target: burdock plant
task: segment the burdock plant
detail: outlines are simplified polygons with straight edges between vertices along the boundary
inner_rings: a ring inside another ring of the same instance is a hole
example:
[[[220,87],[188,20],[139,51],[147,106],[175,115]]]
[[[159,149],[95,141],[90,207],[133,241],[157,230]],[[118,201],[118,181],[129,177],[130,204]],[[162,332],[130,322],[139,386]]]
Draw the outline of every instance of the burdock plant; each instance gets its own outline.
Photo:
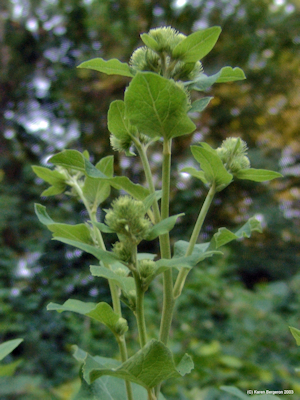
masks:
[[[179,218],[184,219],[184,214],[169,216],[169,207],[172,140],[180,136],[192,134],[196,127],[191,116],[204,110],[212,98],[204,96],[192,103],[191,91],[203,92],[213,84],[246,79],[241,68],[225,67],[211,77],[205,74],[201,61],[213,48],[221,32],[220,27],[213,27],[193,33],[187,36],[170,27],[161,27],[140,35],[144,45],[134,51],[128,64],[115,59],[107,61],[97,58],[82,63],[79,67],[131,78],[122,100],[112,101],[108,113],[108,128],[111,134],[110,140],[113,149],[129,156],[139,155],[147,183],[147,187],[131,182],[126,176],[114,176],[112,156],[103,157],[94,167],[87,151],[65,150],[48,159],[55,169],[33,166],[34,172],[51,185],[42,195],[49,196],[66,193],[77,198],[88,213],[88,220],[83,224],[70,225],[53,221],[42,205],[36,204],[36,212],[39,219],[53,234],[53,238],[93,255],[97,261],[90,268],[92,276],[99,277],[100,286],[103,278],[108,280],[112,302],[87,303],[69,298],[63,305],[50,303],[47,310],[72,311],[87,316],[105,325],[116,339],[120,354],[120,359],[93,356],[75,346],[74,357],[83,363],[81,374],[82,384],[79,392],[73,399],[156,400],[165,398],[161,392],[161,384],[169,378],[185,376],[193,369],[193,360],[186,353],[176,366],[168,341],[176,299],[181,295],[187,276],[193,268],[199,268],[204,259],[221,253],[220,248],[232,240],[250,236],[253,231],[261,231],[260,222],[251,217],[236,233],[222,227],[212,236],[210,242],[199,243],[199,235],[207,214],[216,193],[226,189],[234,180],[243,179],[259,182],[271,180],[281,176],[278,172],[251,168],[246,143],[238,138],[228,138],[216,150],[204,142],[191,146],[191,152],[200,168],[187,167],[182,170],[202,182],[207,190],[206,198],[202,204],[189,241],[180,240],[170,247],[170,232]],[[153,279],[159,279],[162,274],[163,286],[161,297],[161,318],[158,338],[148,335],[144,309],[144,299]],[[140,349],[129,357],[126,342],[127,322],[122,316],[122,305],[130,308],[136,319],[137,335]],[[158,147],[162,151],[161,187],[155,187],[147,151],[151,145]],[[111,187],[127,192],[113,201],[102,222],[97,219],[98,209],[109,196]],[[139,252],[140,242],[159,240],[160,255]],[[115,234],[115,240],[107,251],[103,236]]]

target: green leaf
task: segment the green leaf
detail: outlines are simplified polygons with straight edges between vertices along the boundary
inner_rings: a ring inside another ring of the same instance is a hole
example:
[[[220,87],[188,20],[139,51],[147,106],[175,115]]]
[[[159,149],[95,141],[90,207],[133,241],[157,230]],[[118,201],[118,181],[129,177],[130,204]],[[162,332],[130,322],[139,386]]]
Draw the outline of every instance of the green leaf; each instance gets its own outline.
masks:
[[[181,213],[167,218],[154,225],[150,231],[146,239],[146,240],[150,241],[153,240],[159,236],[169,232],[175,226],[177,219],[185,213]]]
[[[78,300],[73,299],[69,299],[62,305],[54,303],[50,303],[47,307],[48,311],[56,310],[60,313],[64,311],[68,311],[75,312],[87,316],[100,322],[109,328],[113,332],[115,332],[115,324],[119,321],[120,317],[117,313],[114,312],[110,305],[104,302],[101,302],[97,304],[90,302],[86,303]]]
[[[84,155],[76,150],[63,150],[63,151],[53,156],[48,160],[55,165],[58,165],[68,169],[72,169],[77,170],[92,177],[98,177],[107,178],[107,176],[105,175],[90,163],[90,161],[86,159]]]
[[[156,262],[157,267],[171,267],[180,269],[183,268],[188,268],[190,269],[206,258],[210,257],[216,254],[222,254],[222,252],[214,250],[206,251],[208,247],[208,244],[201,244],[195,245],[193,252],[190,256],[185,256],[189,243],[185,241],[180,240],[175,243],[174,248],[174,256],[170,259],[162,259]]]
[[[104,376],[98,379],[89,385],[81,375],[81,387],[78,394],[72,400],[127,400],[125,385],[125,381],[121,379],[110,376]],[[97,365],[101,365],[105,368],[115,368],[119,367],[121,363],[119,361],[109,358],[95,356],[94,359],[97,363]],[[148,400],[148,395],[146,389],[139,385],[132,383],[131,385],[134,399],[143,400]],[[87,355],[87,353],[83,351],[76,346],[73,346],[75,350],[73,355],[80,363],[84,362]],[[159,400],[165,400],[164,396],[160,393]]]
[[[205,179],[211,184],[215,184],[217,192],[221,190],[225,187],[231,182],[233,177],[225,168],[222,161],[218,155],[216,151],[209,146],[201,142],[201,146],[191,146],[191,150],[194,157],[200,164],[200,166],[203,171],[205,175]]]
[[[55,223],[48,214],[46,210],[46,207],[40,204],[35,203],[34,206],[36,215],[41,223],[47,226],[50,224],[54,224]]]
[[[84,367],[84,377],[89,384],[102,376],[108,375],[127,380],[139,384],[149,390],[165,380],[174,377],[179,377],[189,373],[194,366],[190,356],[185,355],[179,364],[179,370],[175,365],[171,351],[161,342],[156,340],[151,340],[139,351],[120,366],[117,368],[105,368],[92,357],[87,355]]]
[[[295,339],[298,346],[300,346],[300,330],[297,329],[293,327],[289,327],[290,330],[292,334]]]
[[[84,224],[70,225],[69,224],[55,223],[49,216],[46,211],[46,207],[39,204],[35,204],[35,211],[37,216],[41,223],[47,226],[47,227],[53,234],[53,238],[63,238],[67,239],[76,240],[83,243],[92,244],[93,242],[91,238],[90,231],[88,227]]]
[[[86,176],[82,190],[87,200],[92,204],[94,209],[95,209],[104,201],[109,197],[110,193],[110,186],[109,182],[105,181],[101,178],[93,178],[89,176]],[[97,169],[106,176],[111,178],[113,175],[113,156],[107,156],[100,160],[96,165],[96,169]]]
[[[102,266],[97,266],[91,265],[90,268],[91,273],[93,276],[102,277],[109,280],[113,282],[121,288],[124,293],[124,294],[128,294],[130,291],[135,290],[135,286],[134,279],[131,277],[120,275],[113,271]],[[123,269],[122,266],[121,269]]]
[[[124,176],[119,176],[121,177],[114,177],[109,180],[109,182],[115,189],[122,190],[126,191],[129,194],[135,199],[143,201],[149,194],[149,190],[139,184],[136,184],[132,182],[129,178]]]
[[[140,36],[143,42],[147,47],[156,52],[159,48],[159,46],[155,39],[146,33],[144,33],[140,35]]]
[[[46,182],[54,186],[66,186],[65,182],[66,178],[63,174],[55,170],[51,170],[48,168],[37,166],[32,166],[32,168],[35,174]]]
[[[157,202],[161,197],[162,195],[162,191],[160,190],[153,193],[152,193],[143,200],[145,211],[146,213],[149,210],[153,203],[156,197]]]
[[[217,26],[213,27],[193,33],[181,41],[174,49],[172,53],[172,58],[182,60],[186,62],[196,62],[200,60],[210,52],[216,43],[221,32],[221,28]]]
[[[185,167],[179,172],[184,172],[189,174],[194,177],[200,180],[205,184],[209,183],[208,182],[203,171],[199,171],[192,167]]]
[[[60,237],[54,237],[54,240],[56,240],[75,247],[84,251],[90,254],[91,254],[99,260],[100,260],[107,264],[114,263],[119,260],[118,259],[115,255],[114,253],[100,249],[100,248],[78,241],[72,240],[66,238]]]
[[[59,185],[55,186],[52,186],[45,190],[41,193],[41,196],[46,196],[44,197],[52,196],[60,194],[64,192],[66,188],[66,185]]]
[[[167,139],[191,133],[196,127],[187,115],[188,107],[188,102],[186,93],[174,82],[151,72],[145,72],[143,73],[138,73],[132,80],[125,93],[125,104],[126,114],[132,123],[142,132],[152,138],[163,137]]]
[[[80,64],[77,68],[85,68],[94,70],[110,75],[119,75],[123,76],[132,77],[133,76],[128,65],[128,64],[120,62],[118,59],[112,59],[107,61],[101,58],[95,58],[88,61],[86,61]]]
[[[230,231],[226,228],[219,228],[217,233],[215,233],[209,245],[209,249],[217,249],[222,246],[234,240],[239,239],[245,237],[249,238],[253,231],[262,232],[261,224],[258,220],[252,217],[237,231],[234,233]]]
[[[218,75],[219,75],[216,81],[216,83],[230,82],[239,80],[243,80],[247,78],[246,77],[243,70],[241,68],[237,67],[233,68],[228,66],[227,67],[223,67],[219,72]]]
[[[186,86],[191,90],[204,91],[211,87],[215,83],[220,83],[234,81],[241,80],[246,78],[243,70],[237,67],[233,68],[228,66],[222,68],[218,73],[208,76],[202,72],[194,81],[189,81],[184,84]]]
[[[248,400],[249,398],[250,397],[237,388],[232,386],[221,386],[220,389],[224,391],[233,395],[242,400]],[[276,399],[280,400],[281,399],[277,396],[272,394],[260,394],[252,396],[251,394],[251,399],[256,400],[272,400]]]
[[[244,180],[249,180],[257,182],[262,182],[271,180],[282,177],[283,175],[277,172],[268,170],[260,169],[248,168],[250,169],[245,169],[238,171],[235,175],[236,178]]]
[[[207,106],[213,97],[204,97],[200,99],[193,102],[191,106],[191,107],[188,112],[190,113],[195,112],[202,112]]]
[[[24,339],[17,338],[19,339],[15,339],[7,341],[1,344],[0,345],[0,360],[2,360],[16,348],[23,340]]]
[[[136,130],[136,128],[132,126],[129,120],[125,115],[125,105],[124,101],[120,100],[116,100],[111,103],[108,112],[108,128],[111,133],[119,139],[125,139],[129,136],[131,137]]]

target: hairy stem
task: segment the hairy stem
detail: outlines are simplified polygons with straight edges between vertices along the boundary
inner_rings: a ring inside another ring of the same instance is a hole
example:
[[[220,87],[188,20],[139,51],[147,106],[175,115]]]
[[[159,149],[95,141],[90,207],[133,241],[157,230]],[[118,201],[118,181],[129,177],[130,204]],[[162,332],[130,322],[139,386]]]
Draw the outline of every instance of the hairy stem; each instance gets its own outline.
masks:
[[[91,210],[90,206],[87,200],[84,195],[82,190],[76,178],[70,176],[69,184],[74,188],[82,201],[89,215],[91,221],[93,225],[94,234],[97,240],[98,245],[102,250],[106,250],[102,235],[98,228],[93,224],[97,221],[96,212]],[[114,310],[121,318],[122,314],[121,305],[118,290],[118,288],[115,283],[108,279],[112,300]],[[122,337],[118,337],[117,340],[121,357],[122,362],[124,362],[128,359],[127,352],[127,348],[125,338],[123,334]],[[131,382],[125,380],[126,390],[127,396],[127,400],[134,400],[133,395],[132,389]],[[109,266],[106,267],[109,268]]]
[[[133,264],[132,273],[135,281],[136,291],[136,305],[135,314],[137,322],[139,338],[140,346],[141,348],[145,346],[147,342],[147,332],[145,320],[144,307],[144,292],[141,280],[138,272],[137,265],[137,246],[135,252],[133,259]]]
[[[173,288],[173,281],[172,270],[170,269],[163,273],[163,292],[164,294],[162,316],[160,328],[160,340],[167,346],[173,314],[174,305]],[[171,140],[164,139],[163,155],[162,178],[162,190],[161,213],[162,220],[169,217],[170,186],[171,151]],[[161,258],[171,258],[169,234],[168,233],[160,236]]]
[[[186,257],[191,255],[193,251],[201,230],[205,219],[208,212],[213,199],[216,192],[215,188],[215,184],[213,184],[210,189],[204,202],[202,206],[198,217],[191,236],[187,250],[185,255]],[[190,270],[187,268],[182,268],[179,273],[175,282],[173,294],[175,299],[179,297],[182,291],[187,276]]]

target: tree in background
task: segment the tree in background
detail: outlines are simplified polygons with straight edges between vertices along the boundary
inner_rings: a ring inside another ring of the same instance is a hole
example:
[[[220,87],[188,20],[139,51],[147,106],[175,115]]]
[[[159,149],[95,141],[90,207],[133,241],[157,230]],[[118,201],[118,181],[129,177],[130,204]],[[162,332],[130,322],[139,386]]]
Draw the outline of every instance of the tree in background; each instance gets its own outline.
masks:
[[[63,319],[48,316],[45,308],[50,299],[62,300],[66,291],[77,298],[107,295],[106,286],[99,288],[95,282],[87,279],[89,260],[61,245],[49,242],[49,237],[34,217],[33,204],[38,198],[41,182],[35,179],[30,168],[30,164],[45,163],[50,155],[64,148],[86,149],[98,159],[110,153],[106,116],[110,102],[123,96],[127,78],[107,76],[75,68],[80,62],[93,57],[116,58],[127,61],[134,48],[141,44],[139,34],[159,25],[171,25],[186,34],[208,26],[221,25],[223,33],[215,48],[204,61],[204,70],[209,76],[225,65],[238,65],[246,72],[246,82],[216,86],[207,93],[215,97],[197,123],[197,130],[193,138],[180,138],[174,144],[174,162],[181,168],[191,163],[188,150],[191,143],[206,139],[215,148],[228,136],[240,135],[249,145],[253,167],[280,168],[286,179],[271,182],[267,187],[243,183],[235,184],[216,199],[216,205],[223,203],[220,211],[211,216],[204,235],[210,235],[215,226],[228,226],[228,220],[241,224],[244,213],[255,214],[252,203],[258,208],[264,227],[264,235],[244,241],[228,251],[227,264],[219,267],[218,274],[212,268],[190,279],[190,295],[194,297],[195,307],[191,310],[188,332],[182,326],[182,332],[199,351],[192,338],[196,337],[211,346],[211,324],[218,325],[220,333],[225,325],[233,336],[237,331],[239,313],[253,300],[249,292],[232,293],[234,301],[225,295],[227,286],[224,282],[240,281],[247,287],[258,291],[262,302],[279,291],[282,297],[270,307],[281,327],[288,318],[295,318],[300,304],[296,291],[299,236],[299,133],[300,117],[299,76],[300,10],[298,1],[245,0],[237,1],[113,1],[70,1],[12,0],[0,6],[0,89],[1,93],[0,142],[0,248],[0,262],[1,342],[18,336],[26,339],[18,351],[27,360],[23,365],[22,374],[40,375],[36,385],[50,387],[74,376],[74,364],[66,354],[70,343],[77,342],[91,352],[100,345],[95,339],[103,334],[87,324],[85,332],[78,332],[75,317],[66,315]],[[177,185],[172,213],[177,214],[176,203],[180,202],[193,219],[200,200],[203,188],[177,172],[173,177]],[[115,169],[124,172],[132,179],[141,172],[141,165],[127,165],[121,156],[117,156]],[[242,367],[234,377],[222,375],[202,381],[204,385],[216,385],[216,381],[237,380],[250,371]],[[273,290],[269,289],[262,293],[257,285],[266,282],[280,283],[288,279],[292,282]],[[74,214],[71,209],[56,208],[57,200],[47,200],[57,214],[64,212],[64,220]],[[245,326],[242,331],[247,345],[250,358],[251,335]],[[178,238],[190,235],[184,227],[178,227]],[[292,343],[281,331],[278,342]],[[193,321],[203,320],[208,325],[197,327]],[[257,324],[254,306],[250,320]],[[82,222],[79,208],[76,222]],[[203,289],[203,282],[209,282],[207,291]],[[152,154],[154,170],[157,154]],[[215,341],[221,343],[221,336],[215,336]],[[267,331],[260,337],[267,341]],[[58,362],[62,366],[58,371],[55,366]],[[194,378],[200,380],[202,376],[196,374]],[[200,297],[194,293],[203,290]],[[211,351],[221,352],[220,348]]]

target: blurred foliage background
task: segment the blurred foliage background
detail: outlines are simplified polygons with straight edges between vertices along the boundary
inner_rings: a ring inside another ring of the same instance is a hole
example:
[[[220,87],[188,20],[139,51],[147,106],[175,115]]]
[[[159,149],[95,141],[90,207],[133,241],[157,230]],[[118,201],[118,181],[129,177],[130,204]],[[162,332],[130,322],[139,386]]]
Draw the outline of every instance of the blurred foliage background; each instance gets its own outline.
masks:
[[[46,312],[49,301],[62,302],[71,297],[87,301],[110,301],[106,282],[89,276],[90,258],[79,251],[50,240],[50,233],[39,224],[33,209],[34,202],[44,202],[54,220],[78,224],[86,217],[80,205],[62,196],[39,199],[45,184],[34,176],[30,165],[46,165],[49,156],[65,148],[87,149],[96,161],[111,152],[105,116],[111,101],[122,98],[128,79],[75,68],[80,62],[96,57],[116,58],[127,62],[133,50],[141,45],[140,34],[160,25],[169,25],[186,34],[214,25],[222,26],[222,33],[216,47],[203,61],[204,72],[210,75],[226,65],[242,67],[248,80],[236,83],[215,85],[207,92],[215,98],[198,119],[195,135],[174,139],[172,214],[184,211],[187,217],[174,230],[175,239],[188,239],[191,229],[189,222],[195,219],[206,189],[180,173],[180,168],[192,164],[189,145],[204,140],[216,148],[227,136],[239,136],[248,142],[252,167],[274,169],[284,174],[284,178],[263,185],[240,180],[218,195],[201,236],[204,241],[222,225],[235,230],[252,214],[261,220],[265,232],[227,247],[224,259],[216,258],[200,266],[190,274],[185,292],[178,302],[170,345],[175,354],[191,353],[197,366],[182,382],[172,380],[163,387],[167,399],[214,400],[232,398],[219,392],[220,385],[235,385],[242,389],[274,390],[294,389],[293,399],[300,399],[300,375],[294,370],[300,363],[299,352],[287,326],[300,327],[299,225],[300,221],[300,138],[300,0],[118,0],[6,0],[0,4],[0,238],[0,342],[22,336],[25,340],[6,361],[23,360],[14,377],[0,379],[0,398],[4,400],[21,399],[69,399],[76,387],[79,367],[71,356],[71,345],[76,344],[93,354],[110,355],[115,353],[115,346],[105,329],[75,314]],[[158,279],[147,297],[147,316],[151,331],[155,336],[160,312],[161,283]],[[138,161],[115,154],[115,170],[136,181],[144,177]],[[158,169],[160,158],[158,148],[153,148],[151,155],[154,174],[159,185]]]

